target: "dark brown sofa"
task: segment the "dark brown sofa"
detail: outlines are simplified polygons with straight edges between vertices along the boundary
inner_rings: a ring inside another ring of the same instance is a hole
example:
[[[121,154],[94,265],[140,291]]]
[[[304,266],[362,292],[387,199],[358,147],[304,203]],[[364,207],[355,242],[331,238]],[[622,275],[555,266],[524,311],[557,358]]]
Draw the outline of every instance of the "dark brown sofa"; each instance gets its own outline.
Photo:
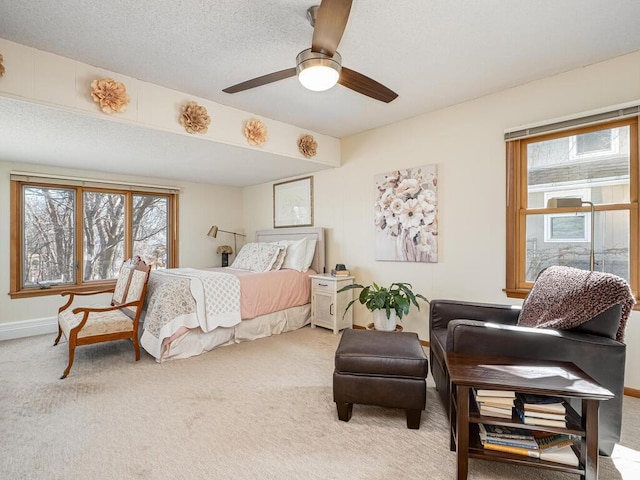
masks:
[[[621,306],[617,304],[579,327],[570,330],[536,329],[516,326],[520,312],[519,307],[445,300],[431,300],[430,305],[430,320],[429,331],[431,372],[442,401],[448,411],[449,399],[449,378],[444,358],[445,351],[473,354],[495,355],[522,358],[553,360],[572,362],[614,394],[616,398],[601,403],[599,421],[599,446],[601,454],[610,455],[615,443],[619,441],[621,427],[626,345],[615,340],[621,316]],[[576,411],[581,412],[580,403],[572,404]]]

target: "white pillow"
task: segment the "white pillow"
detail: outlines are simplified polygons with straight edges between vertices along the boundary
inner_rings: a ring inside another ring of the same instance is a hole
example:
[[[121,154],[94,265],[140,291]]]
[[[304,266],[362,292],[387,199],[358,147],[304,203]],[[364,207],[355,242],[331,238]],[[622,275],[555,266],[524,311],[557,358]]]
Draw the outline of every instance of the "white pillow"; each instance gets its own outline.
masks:
[[[265,243],[247,243],[242,248],[233,262],[230,268],[248,270],[255,272],[264,272],[269,270],[273,265],[276,260],[280,250],[277,245]]]
[[[306,247],[305,257],[302,271],[305,272],[308,270],[313,262],[314,255],[317,242],[317,239],[313,239],[307,238]]]
[[[296,241],[285,241],[281,243],[287,243],[287,250],[282,267],[288,269],[293,269],[299,271],[303,271],[307,247],[307,238],[303,238]]]

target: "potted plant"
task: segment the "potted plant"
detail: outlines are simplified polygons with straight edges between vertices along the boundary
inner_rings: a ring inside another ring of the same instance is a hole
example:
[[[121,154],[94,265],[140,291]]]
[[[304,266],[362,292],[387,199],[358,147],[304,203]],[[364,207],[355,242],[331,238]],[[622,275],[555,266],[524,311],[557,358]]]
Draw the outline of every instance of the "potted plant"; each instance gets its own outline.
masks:
[[[340,289],[338,293],[352,289],[361,288],[362,290],[357,298],[351,301],[346,307],[345,312],[357,301],[366,306],[366,308],[372,312],[374,321],[375,330],[391,331],[395,330],[397,321],[401,320],[403,316],[408,313],[412,303],[419,311],[420,307],[416,299],[420,298],[428,303],[428,299],[421,294],[412,292],[412,285],[408,283],[396,282],[392,283],[389,287],[381,287],[374,282],[370,285],[366,286],[355,284],[348,285]]]

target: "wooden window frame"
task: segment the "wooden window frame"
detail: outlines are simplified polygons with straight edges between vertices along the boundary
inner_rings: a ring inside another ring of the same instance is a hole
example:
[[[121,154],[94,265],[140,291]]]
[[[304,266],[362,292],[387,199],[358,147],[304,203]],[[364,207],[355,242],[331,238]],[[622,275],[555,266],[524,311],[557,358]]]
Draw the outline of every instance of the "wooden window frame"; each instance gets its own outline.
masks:
[[[83,234],[83,200],[85,191],[97,192],[124,195],[126,212],[124,247],[125,258],[129,258],[133,255],[132,222],[132,199],[134,195],[148,195],[163,196],[168,198],[168,229],[167,268],[178,266],[178,193],[168,193],[135,189],[125,185],[120,186],[114,185],[107,188],[97,187],[84,187],[72,182],[68,184],[59,180],[55,182],[12,180],[10,184],[10,289],[9,294],[11,298],[24,298],[53,295],[59,295],[62,291],[83,292],[112,288],[115,284],[116,279],[84,281],[81,274],[81,267],[84,263]],[[22,287],[23,263],[22,259],[23,219],[23,199],[22,192],[24,186],[57,188],[75,190],[75,204],[76,280],[75,284],[52,285],[46,288],[30,287]]]
[[[638,207],[638,199],[640,184],[640,168],[638,154],[638,117],[600,123],[596,125],[576,127],[558,132],[547,133],[506,142],[506,285],[504,290],[509,298],[526,298],[534,283],[526,281],[526,215],[564,213],[575,213],[576,208],[528,208],[527,159],[526,155],[528,143],[537,142],[587,133],[605,128],[614,128],[629,125],[630,159],[630,196],[629,203],[595,205],[595,212],[621,210],[629,210],[629,259],[630,263],[629,282],[632,290],[637,299],[640,285],[639,271],[640,263],[640,211]],[[590,208],[585,206],[577,209],[580,212],[589,212]]]

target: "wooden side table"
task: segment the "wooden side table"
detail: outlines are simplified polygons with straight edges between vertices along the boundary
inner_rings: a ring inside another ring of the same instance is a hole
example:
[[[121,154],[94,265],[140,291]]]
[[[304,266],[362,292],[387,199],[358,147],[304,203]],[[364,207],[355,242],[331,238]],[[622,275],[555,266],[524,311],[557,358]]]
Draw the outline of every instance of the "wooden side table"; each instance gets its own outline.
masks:
[[[451,384],[450,417],[451,425],[450,448],[457,451],[457,480],[466,480],[468,473],[468,459],[473,458],[532,466],[580,475],[581,480],[598,480],[598,416],[599,402],[615,397],[610,391],[604,388],[575,365],[568,362],[548,362],[533,360],[447,353],[445,357]],[[523,424],[516,415],[511,419],[482,416],[475,410],[470,411],[470,388],[502,390],[581,399],[583,415],[579,415],[568,405],[567,428]],[[484,450],[477,438],[470,438],[470,425],[478,423],[509,426],[532,430],[539,430],[576,435],[581,438],[576,446],[579,462],[578,467],[513,454]]]
[[[333,276],[325,274],[319,274],[317,275],[310,275],[311,281],[311,328],[319,326],[332,329],[334,334],[345,328],[352,328],[353,324],[353,310],[351,309],[345,312],[347,306],[353,297],[353,290],[349,290],[345,292],[337,293],[341,288],[354,283],[355,277],[351,276]]]

